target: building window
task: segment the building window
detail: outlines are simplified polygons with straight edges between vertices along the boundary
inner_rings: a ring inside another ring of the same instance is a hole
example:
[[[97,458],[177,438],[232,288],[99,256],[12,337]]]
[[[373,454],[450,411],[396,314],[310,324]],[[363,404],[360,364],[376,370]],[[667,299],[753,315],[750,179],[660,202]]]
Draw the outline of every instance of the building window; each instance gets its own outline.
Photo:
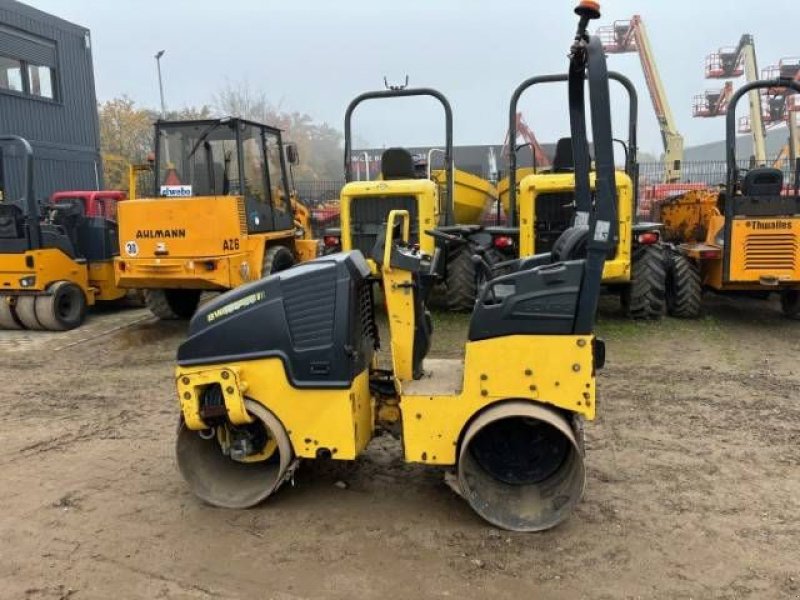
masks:
[[[53,70],[49,67],[40,65],[28,64],[28,71],[29,93],[32,95],[52,100],[55,99]]]
[[[0,55],[0,89],[8,90],[18,92],[24,92],[24,87],[22,62],[16,59]]]

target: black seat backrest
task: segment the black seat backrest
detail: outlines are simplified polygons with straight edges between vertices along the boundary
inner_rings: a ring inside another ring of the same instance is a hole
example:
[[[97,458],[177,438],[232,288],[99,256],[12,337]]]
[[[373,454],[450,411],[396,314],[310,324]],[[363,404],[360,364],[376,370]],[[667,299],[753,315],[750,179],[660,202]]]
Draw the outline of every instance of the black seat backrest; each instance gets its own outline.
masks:
[[[8,203],[0,203],[0,238],[5,239],[17,239],[25,237],[24,226],[24,213],[18,206]]]
[[[490,280],[481,290],[472,314],[469,332],[469,340],[474,341],[510,335],[566,335],[574,333],[574,324],[584,271],[585,259],[539,265]]]
[[[766,167],[752,169],[747,172],[742,183],[742,194],[745,196],[777,196],[781,194],[783,186],[783,174],[779,169]]]
[[[553,262],[559,262],[578,259],[586,257],[586,246],[589,231],[588,226],[572,226],[565,230],[557,239],[553,245],[551,252]]]
[[[410,152],[404,148],[389,148],[383,152],[381,159],[381,169],[382,175],[384,180],[414,179],[416,178],[413,158]]]
[[[42,248],[53,248],[58,249],[71,258],[79,258],[73,241],[65,232],[62,228],[53,224],[46,223],[41,225]]]
[[[556,145],[552,168],[552,172],[569,172],[574,171],[575,166],[574,161],[572,142],[571,138],[568,137],[559,139]]]

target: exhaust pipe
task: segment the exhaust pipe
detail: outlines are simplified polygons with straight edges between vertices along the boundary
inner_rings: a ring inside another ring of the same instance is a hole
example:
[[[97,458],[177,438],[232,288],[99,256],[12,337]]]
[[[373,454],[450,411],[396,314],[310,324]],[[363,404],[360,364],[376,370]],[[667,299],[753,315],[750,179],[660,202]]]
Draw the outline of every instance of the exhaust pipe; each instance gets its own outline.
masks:
[[[481,517],[495,526],[512,531],[531,532],[549,529],[565,520],[581,499],[585,483],[582,443],[577,442],[575,431],[563,416],[550,408],[525,402],[513,401],[490,408],[478,416],[469,426],[462,441],[457,468],[458,483],[462,496]]]
[[[254,424],[247,426],[256,440],[260,439],[262,451],[265,455],[261,460],[254,451],[250,460],[231,444],[228,448],[228,454],[224,454],[218,435],[210,435],[206,432],[189,430],[183,421],[179,428],[176,444],[176,456],[179,470],[196,496],[212,505],[224,508],[240,509],[255,506],[276,491],[288,476],[290,467],[295,463],[291,444],[283,426],[273,414],[260,404],[251,400],[245,400],[246,410],[256,419]]]

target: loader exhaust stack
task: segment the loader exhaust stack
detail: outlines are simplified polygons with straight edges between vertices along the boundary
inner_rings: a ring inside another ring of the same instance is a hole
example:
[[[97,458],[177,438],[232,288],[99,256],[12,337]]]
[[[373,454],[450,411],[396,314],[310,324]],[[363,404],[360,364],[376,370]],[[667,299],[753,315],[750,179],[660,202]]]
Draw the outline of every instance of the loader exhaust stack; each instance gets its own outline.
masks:
[[[568,517],[582,497],[585,480],[583,453],[574,431],[565,418],[551,409],[524,402],[512,402],[493,407],[478,416],[468,428],[461,445],[458,467],[458,481],[462,494],[476,512],[489,522],[504,529],[527,532],[540,531],[553,527]]]

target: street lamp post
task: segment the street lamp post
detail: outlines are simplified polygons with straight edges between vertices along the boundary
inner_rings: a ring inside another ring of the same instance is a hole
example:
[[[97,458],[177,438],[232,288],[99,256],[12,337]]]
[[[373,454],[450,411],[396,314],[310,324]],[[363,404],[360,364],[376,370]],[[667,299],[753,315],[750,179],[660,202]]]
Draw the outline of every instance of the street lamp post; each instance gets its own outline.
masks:
[[[159,50],[155,55],[155,59],[157,63],[157,67],[159,86],[160,93],[161,113],[161,118],[166,120],[166,111],[164,95],[164,91],[161,68],[160,61],[166,50]]]

